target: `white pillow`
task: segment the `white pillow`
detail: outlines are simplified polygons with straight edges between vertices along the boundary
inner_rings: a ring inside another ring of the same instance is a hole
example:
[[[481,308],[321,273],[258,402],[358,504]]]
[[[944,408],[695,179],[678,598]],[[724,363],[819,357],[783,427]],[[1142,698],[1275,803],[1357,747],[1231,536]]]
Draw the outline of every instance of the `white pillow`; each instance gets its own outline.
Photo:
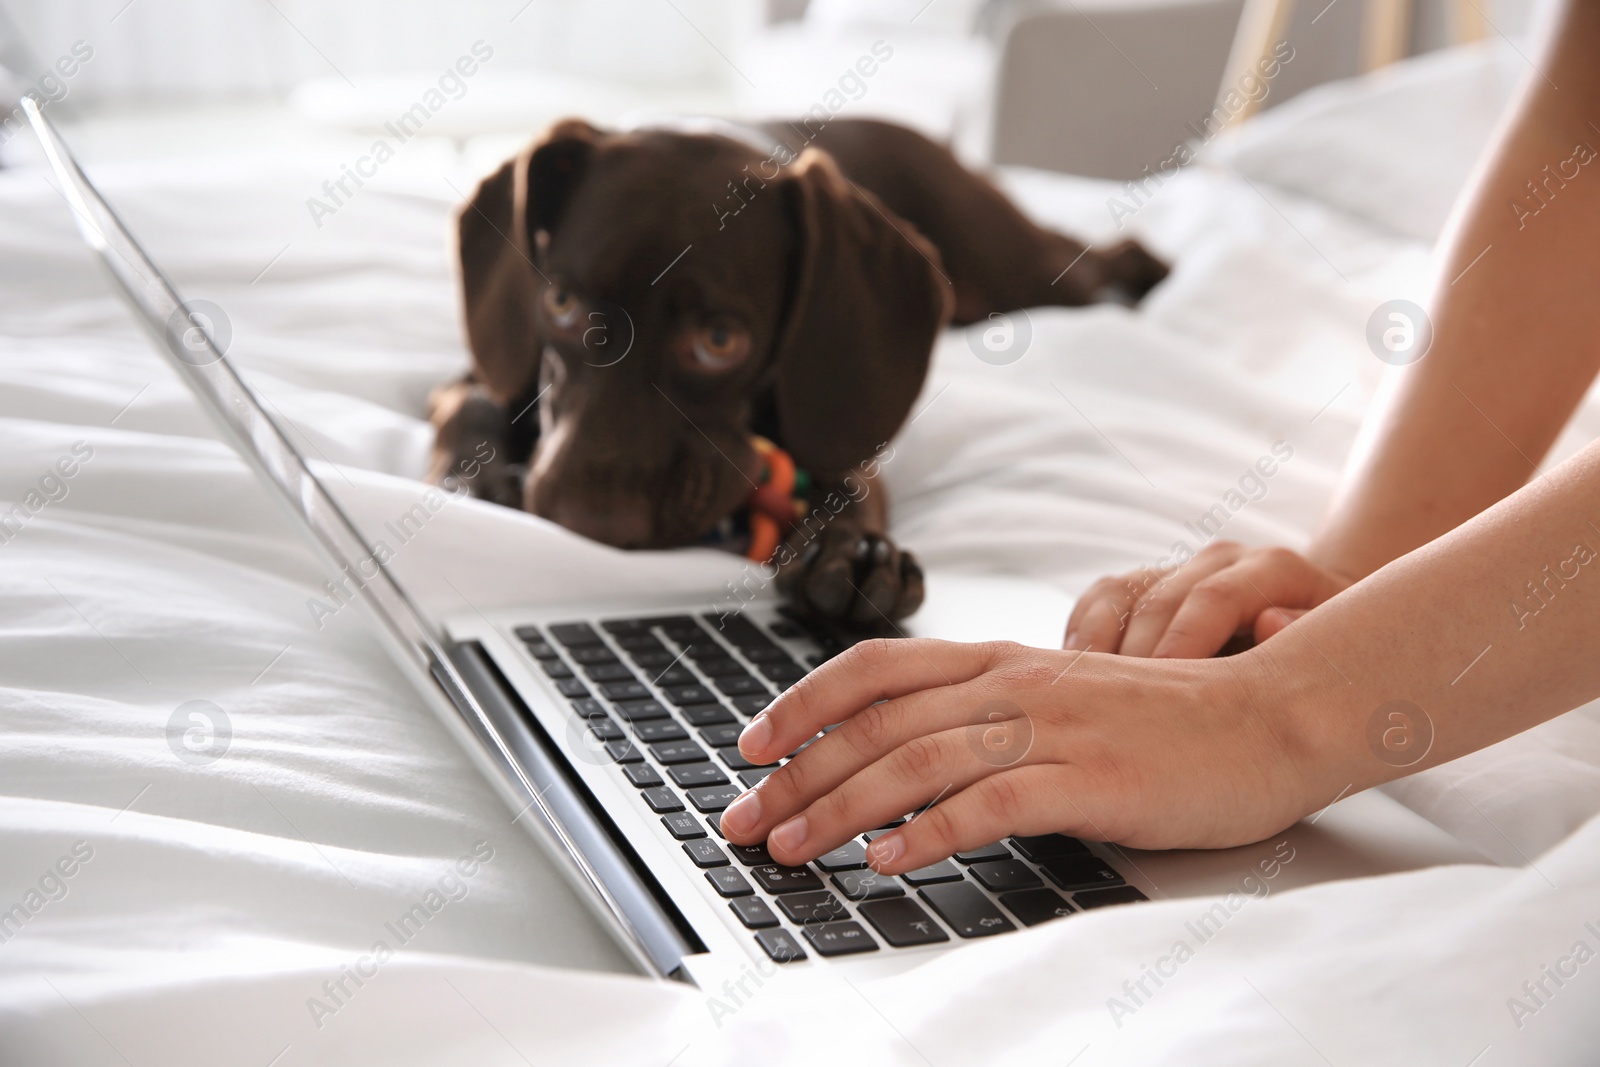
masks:
[[[1407,236],[1432,242],[1440,233],[1452,204],[1486,146],[1506,105],[1528,72],[1527,64],[1505,43],[1453,48],[1411,59],[1371,75],[1322,85],[1218,137],[1198,154],[1202,161],[1240,172],[1248,178],[1324,202]]]

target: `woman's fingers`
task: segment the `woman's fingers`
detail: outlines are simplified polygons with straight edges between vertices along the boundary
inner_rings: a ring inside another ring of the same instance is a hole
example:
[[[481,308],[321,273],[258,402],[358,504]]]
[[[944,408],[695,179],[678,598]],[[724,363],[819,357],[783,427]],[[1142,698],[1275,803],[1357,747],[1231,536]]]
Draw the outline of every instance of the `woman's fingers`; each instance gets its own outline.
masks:
[[[1263,611],[1256,619],[1254,630],[1254,639],[1257,644],[1263,642],[1285,628],[1293,621],[1308,613],[1310,609],[1273,607]]]
[[[1012,834],[1031,835],[1062,831],[1084,837],[1091,827],[1077,825],[1085,821],[1082,813],[1075,810],[1060,787],[1061,768],[1048,765],[1032,765],[1013,768],[983,777],[908,821],[905,825],[878,837],[867,849],[867,863],[881,874],[897,874],[933,864],[959,852],[978,848]]]
[[[1160,573],[1152,568],[1145,568],[1128,574],[1100,579],[1079,598],[1069,618],[1062,646],[1066,650],[1116,653],[1119,649],[1128,619],[1145,593],[1160,580]]]
[[[1254,553],[1247,560],[1202,580],[1193,587],[1167,627],[1151,655],[1169,658],[1198,658],[1212,655],[1236,633],[1253,627],[1256,619],[1267,609],[1309,609],[1336,594],[1343,586],[1332,576],[1289,549],[1273,548]]]
[[[997,647],[921,639],[878,639],[860,643],[818,668],[777,699],[746,727],[739,740],[740,753],[756,764],[770,763],[792,752],[826,726],[841,723],[862,710],[886,699],[967,682],[991,667]]]
[[[738,836],[759,839],[764,832],[768,850],[778,863],[800,865],[850,840],[860,831],[885,824],[923,806],[961,790],[996,770],[973,755],[967,730],[955,729],[913,737],[835,787],[818,792],[801,772],[783,781],[778,774],[771,776],[749,797],[759,821],[753,831],[742,821],[749,816],[730,807],[723,817],[724,830],[733,841],[735,825],[741,828]],[[792,815],[775,819],[769,808],[775,804],[797,809]],[[783,769],[787,771],[805,762],[803,758]]]
[[[757,788],[737,798],[725,813],[720,827],[737,844],[763,839],[776,826],[881,761],[890,760],[892,768],[904,771],[905,782],[919,783],[926,779],[935,755],[950,755],[949,749],[928,748],[930,737],[952,730],[964,734],[984,698],[965,684],[912,694],[868,707],[813,743],[802,754],[766,778]],[[917,795],[921,785],[906,789],[897,787],[881,796],[869,796],[851,816],[868,829],[905,814],[933,797]],[[969,738],[968,755],[982,740]]]
[[[1194,559],[1169,576],[1152,586],[1130,616],[1119,651],[1125,656],[1151,657],[1174,617],[1193,589],[1203,581],[1237,563],[1247,550],[1237,542],[1224,541],[1211,544],[1202,549]]]

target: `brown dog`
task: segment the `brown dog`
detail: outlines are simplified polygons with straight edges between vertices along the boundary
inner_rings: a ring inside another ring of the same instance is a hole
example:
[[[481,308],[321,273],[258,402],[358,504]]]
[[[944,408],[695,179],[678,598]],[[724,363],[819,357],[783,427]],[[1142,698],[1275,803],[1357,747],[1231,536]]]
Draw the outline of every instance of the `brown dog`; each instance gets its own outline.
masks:
[[[811,615],[866,628],[910,614],[922,600],[922,575],[914,560],[887,540],[883,494],[873,490],[874,454],[899,430],[923,384],[938,330],[1031,305],[1082,305],[1114,293],[1136,300],[1165,276],[1166,267],[1132,241],[1099,252],[1030,223],[993,185],[965,169],[946,149],[903,127],[865,120],[772,124],[728,135],[676,130],[609,132],[569,119],[482,182],[459,216],[459,254],[473,371],[431,398],[437,438],[432,480],[461,479],[476,495],[541,515],[599,541],[631,549],[696,544],[747,500],[763,468],[750,435],[776,441],[811,478],[807,519],[775,554],[780,591]]]

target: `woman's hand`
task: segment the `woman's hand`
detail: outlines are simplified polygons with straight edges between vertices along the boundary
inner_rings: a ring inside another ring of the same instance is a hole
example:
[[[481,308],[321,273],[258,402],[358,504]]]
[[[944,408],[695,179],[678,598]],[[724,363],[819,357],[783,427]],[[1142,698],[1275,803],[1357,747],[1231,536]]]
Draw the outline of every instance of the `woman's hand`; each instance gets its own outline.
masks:
[[[1129,656],[1165,658],[1200,658],[1212,656],[1237,634],[1250,634],[1258,644],[1352,584],[1353,579],[1321,567],[1290,549],[1278,547],[1253,548],[1225,540],[1204,547],[1193,560],[1167,576],[1152,567],[1098,581],[1080,598],[1069,620],[1063,648],[1118,653]]]
[[[870,846],[867,859],[880,873],[902,873],[1015,834],[1058,832],[1145,848],[1230,846],[1260,840],[1327,802],[1319,781],[1308,783],[1303,772],[1316,746],[1283,701],[1269,695],[1274,674],[1255,652],[1229,660],[1135,663],[1110,656],[1037,649],[1008,643],[968,644],[911,639],[867,641],[819,668],[757,716],[739,739],[742,754],[759,765],[793,752],[825,727],[840,724],[727,808],[720,825],[728,840],[742,844],[762,841],[778,863],[800,864],[937,800],[937,804]]]

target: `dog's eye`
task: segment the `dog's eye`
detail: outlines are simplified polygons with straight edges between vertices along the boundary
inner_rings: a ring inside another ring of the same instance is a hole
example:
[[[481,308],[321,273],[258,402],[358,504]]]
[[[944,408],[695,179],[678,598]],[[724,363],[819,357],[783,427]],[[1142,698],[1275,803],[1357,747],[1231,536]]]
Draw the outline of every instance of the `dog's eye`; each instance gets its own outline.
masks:
[[[733,322],[722,320],[715,320],[693,331],[689,365],[690,369],[702,372],[717,373],[727,371],[740,364],[748,357],[751,343],[748,331]]]
[[[546,311],[554,325],[564,329],[570,327],[577,321],[581,308],[581,303],[577,297],[569,291],[558,286],[550,285],[543,292],[543,300]]]

